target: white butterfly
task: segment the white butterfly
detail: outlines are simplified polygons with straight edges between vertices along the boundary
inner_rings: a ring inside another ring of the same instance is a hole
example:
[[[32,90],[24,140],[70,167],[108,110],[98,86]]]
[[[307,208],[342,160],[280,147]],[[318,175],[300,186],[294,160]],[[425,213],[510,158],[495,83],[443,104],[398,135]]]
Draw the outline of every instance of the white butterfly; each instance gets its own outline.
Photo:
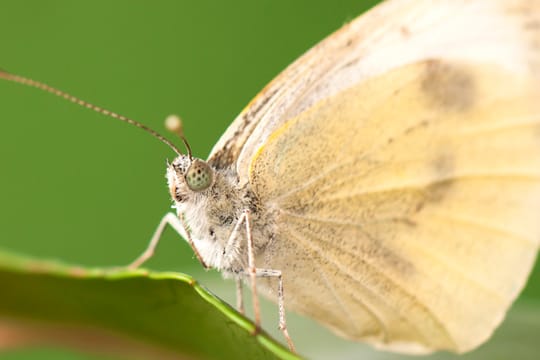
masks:
[[[257,288],[279,302],[281,327],[292,348],[286,328],[284,306],[314,318],[347,338],[369,342],[381,348],[407,352],[424,352],[443,349],[459,352],[469,351],[487,340],[523,287],[535,259],[540,239],[540,0],[390,0],[348,24],[301,57],[272,82],[240,114],[213,149],[207,161],[180,154],[168,167],[167,178],[177,213],[165,215],[146,253],[131,265],[138,266],[150,256],[166,223],[187,238],[202,263],[232,277],[249,279],[254,293]],[[50,87],[2,72],[2,77],[58,92]]]

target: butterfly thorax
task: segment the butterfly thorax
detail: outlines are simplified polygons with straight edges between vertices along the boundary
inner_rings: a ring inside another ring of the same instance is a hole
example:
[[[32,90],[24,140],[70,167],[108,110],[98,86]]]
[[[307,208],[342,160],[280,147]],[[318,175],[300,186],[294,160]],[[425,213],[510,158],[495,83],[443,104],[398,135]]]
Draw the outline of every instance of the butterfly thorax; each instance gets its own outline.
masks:
[[[180,156],[168,165],[167,172],[168,183],[171,195],[174,201],[178,216],[184,218],[195,246],[206,264],[221,271],[234,275],[247,267],[247,244],[245,226],[241,225],[231,240],[231,235],[244,210],[250,210],[255,255],[262,250],[273,237],[269,226],[270,219],[260,207],[256,198],[249,189],[249,185],[240,187],[235,172],[230,169],[213,169],[201,159],[191,159],[186,156]],[[204,188],[193,190],[194,185]]]

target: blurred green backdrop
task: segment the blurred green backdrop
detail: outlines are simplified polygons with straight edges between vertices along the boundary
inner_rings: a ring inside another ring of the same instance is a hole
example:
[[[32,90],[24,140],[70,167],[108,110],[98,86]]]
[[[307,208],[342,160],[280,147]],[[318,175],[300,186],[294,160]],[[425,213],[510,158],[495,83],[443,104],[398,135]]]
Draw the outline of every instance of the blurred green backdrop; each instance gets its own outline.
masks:
[[[28,1],[3,0],[0,5],[0,67],[43,81],[96,104],[134,118],[161,132],[164,118],[171,113],[178,113],[184,118],[187,136],[196,155],[203,158],[237,114],[264,85],[307,49],[376,2],[356,0],[336,1],[167,1]],[[0,248],[92,266],[126,265],[142,251],[159,220],[171,205],[164,178],[165,160],[175,155],[162,144],[141,131],[113,119],[104,117],[41,92],[14,84],[0,82],[1,117],[0,146],[1,167],[0,186]],[[227,299],[232,299],[233,283],[219,281],[219,274],[202,272],[189,247],[169,230],[156,256],[148,265],[154,269],[175,270],[193,274]],[[60,349],[48,348],[0,352],[1,359],[89,359],[93,356]],[[540,299],[540,273],[537,267],[523,296],[527,299]],[[273,307],[265,319],[267,329],[276,327]],[[359,346],[338,342],[349,351]],[[330,336],[323,330],[317,330],[320,337]],[[323,350],[314,349],[310,354],[321,355]]]

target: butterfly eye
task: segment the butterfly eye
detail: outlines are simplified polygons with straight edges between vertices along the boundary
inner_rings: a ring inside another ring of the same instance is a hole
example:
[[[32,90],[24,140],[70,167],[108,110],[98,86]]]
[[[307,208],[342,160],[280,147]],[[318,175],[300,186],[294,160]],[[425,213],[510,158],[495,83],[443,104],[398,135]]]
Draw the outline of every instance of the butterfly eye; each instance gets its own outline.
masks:
[[[201,191],[207,188],[212,184],[213,172],[211,168],[204,162],[199,160],[195,160],[188,169],[185,175],[185,179],[188,186],[191,190],[196,191]]]

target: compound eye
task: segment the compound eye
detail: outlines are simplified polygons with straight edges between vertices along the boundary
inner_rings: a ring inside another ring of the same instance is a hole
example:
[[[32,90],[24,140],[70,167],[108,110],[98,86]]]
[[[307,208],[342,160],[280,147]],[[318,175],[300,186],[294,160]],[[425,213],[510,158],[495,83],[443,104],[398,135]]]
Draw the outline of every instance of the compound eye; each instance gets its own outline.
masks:
[[[211,168],[204,162],[199,160],[194,160],[188,169],[185,175],[185,179],[188,186],[191,190],[196,191],[201,191],[207,188],[212,184],[213,176],[213,172]]]

